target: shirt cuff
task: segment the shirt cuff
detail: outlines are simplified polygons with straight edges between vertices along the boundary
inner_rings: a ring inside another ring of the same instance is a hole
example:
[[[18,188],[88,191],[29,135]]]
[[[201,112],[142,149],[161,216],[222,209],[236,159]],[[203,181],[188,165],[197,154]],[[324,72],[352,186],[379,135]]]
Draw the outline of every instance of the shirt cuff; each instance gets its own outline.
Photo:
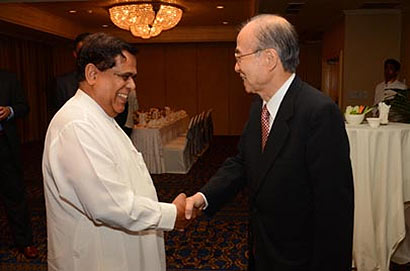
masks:
[[[8,120],[12,118],[13,116],[14,118],[14,111],[12,107],[8,106],[11,112],[7,119]]]
[[[174,229],[177,214],[177,210],[175,205],[171,203],[165,203],[159,202],[159,203],[161,210],[162,215],[158,225],[158,229],[161,230],[170,231]]]
[[[197,192],[203,197],[205,204],[205,205],[203,209],[204,211],[208,206],[208,202],[205,196],[202,192]]]

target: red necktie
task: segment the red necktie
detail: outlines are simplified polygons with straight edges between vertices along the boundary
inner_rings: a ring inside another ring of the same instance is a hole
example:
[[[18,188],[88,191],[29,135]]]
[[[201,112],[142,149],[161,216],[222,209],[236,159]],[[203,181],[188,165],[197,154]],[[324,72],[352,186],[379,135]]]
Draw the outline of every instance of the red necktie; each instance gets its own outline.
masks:
[[[268,110],[266,104],[265,104],[262,109],[261,116],[261,120],[262,138],[262,150],[263,152],[269,133],[269,119],[270,115]]]

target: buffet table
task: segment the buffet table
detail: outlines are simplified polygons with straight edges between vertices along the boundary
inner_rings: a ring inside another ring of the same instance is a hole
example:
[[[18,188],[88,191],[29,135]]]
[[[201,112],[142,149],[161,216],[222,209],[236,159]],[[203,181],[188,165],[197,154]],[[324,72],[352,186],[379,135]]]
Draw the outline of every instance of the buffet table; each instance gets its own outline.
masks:
[[[182,133],[186,132],[189,122],[189,116],[185,114],[185,116],[175,121],[156,125],[157,126],[135,126],[130,137],[137,150],[141,152],[147,167],[150,173],[155,174],[166,173],[163,152],[163,147],[166,143],[175,138]]]
[[[393,254],[402,244],[406,234],[404,208],[406,202],[410,202],[410,124],[393,123],[373,129],[368,124],[354,125],[345,124],[350,144],[355,193],[354,235],[353,242],[353,258],[354,264],[358,271],[373,271],[377,270],[388,271],[391,258]],[[410,255],[400,255],[401,261],[407,257],[410,262]],[[409,242],[407,237],[406,242]]]

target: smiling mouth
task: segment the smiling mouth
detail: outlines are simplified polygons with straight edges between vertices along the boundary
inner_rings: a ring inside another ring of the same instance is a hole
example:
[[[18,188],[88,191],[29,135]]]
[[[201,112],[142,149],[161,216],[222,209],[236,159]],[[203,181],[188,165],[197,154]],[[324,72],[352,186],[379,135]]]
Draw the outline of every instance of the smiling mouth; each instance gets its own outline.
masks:
[[[128,95],[126,94],[121,93],[117,94],[118,96],[124,99],[127,99],[128,97]]]

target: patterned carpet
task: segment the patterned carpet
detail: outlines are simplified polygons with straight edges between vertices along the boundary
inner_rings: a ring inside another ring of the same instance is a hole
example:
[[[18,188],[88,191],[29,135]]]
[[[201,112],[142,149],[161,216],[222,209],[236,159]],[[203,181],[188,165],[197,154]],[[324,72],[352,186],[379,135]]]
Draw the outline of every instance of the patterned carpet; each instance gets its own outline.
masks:
[[[247,199],[244,192],[212,218],[202,216],[190,225],[186,232],[166,232],[167,271],[195,271],[200,270],[204,271],[219,270],[246,270],[247,258],[247,216],[246,205]],[[41,169],[42,143],[31,143],[23,146],[24,176],[32,218],[35,243],[39,250],[40,258],[33,260],[27,260],[11,247],[12,242],[3,208],[0,206],[0,271],[6,270],[21,271],[29,270],[34,271],[39,270],[43,271],[47,270],[46,255],[46,238],[45,215]],[[238,137],[215,137],[212,145],[204,155],[200,158],[187,175],[170,174],[152,175],[160,201],[171,202],[175,196],[182,192],[190,195],[196,192],[209,178],[226,158],[235,153]],[[410,265],[400,266],[393,263],[390,270],[395,271],[410,271]]]
[[[173,271],[182,270],[245,270],[247,262],[247,223],[246,198],[242,192],[232,203],[228,205],[213,218],[209,218],[204,215],[191,224],[185,232],[166,232],[167,270]],[[11,247],[12,242],[7,222],[3,208],[0,208],[0,270],[47,270],[46,256],[47,252],[46,243],[45,211],[42,184],[41,165],[42,143],[31,143],[23,146],[24,176],[32,218],[35,243],[39,250],[40,258],[33,260],[27,260]],[[235,153],[238,137],[215,137],[212,145],[197,162],[187,175],[171,174],[152,175],[160,201],[171,202],[175,196],[182,192],[190,195],[196,192],[210,177],[227,157]]]

